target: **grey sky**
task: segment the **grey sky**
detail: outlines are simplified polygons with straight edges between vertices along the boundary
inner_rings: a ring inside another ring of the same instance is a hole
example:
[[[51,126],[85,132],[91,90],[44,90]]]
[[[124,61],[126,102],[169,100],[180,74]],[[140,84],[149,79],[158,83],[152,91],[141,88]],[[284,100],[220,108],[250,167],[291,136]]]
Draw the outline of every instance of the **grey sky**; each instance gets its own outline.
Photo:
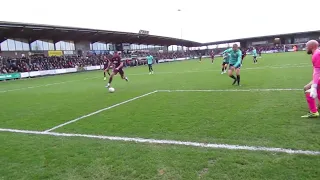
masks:
[[[266,35],[314,30],[320,30],[319,14],[320,0],[311,0],[301,1],[293,0],[289,1],[285,0],[210,0],[104,0],[82,0],[78,1],[68,0],[57,0],[53,1],[35,0],[3,0],[1,3],[1,12],[0,21],[6,21],[23,22],[81,27],[131,32],[137,32],[141,29],[150,31],[150,34],[181,38],[181,28],[183,39],[205,42]],[[306,15],[314,11],[315,15]],[[178,13],[178,9],[183,10]]]

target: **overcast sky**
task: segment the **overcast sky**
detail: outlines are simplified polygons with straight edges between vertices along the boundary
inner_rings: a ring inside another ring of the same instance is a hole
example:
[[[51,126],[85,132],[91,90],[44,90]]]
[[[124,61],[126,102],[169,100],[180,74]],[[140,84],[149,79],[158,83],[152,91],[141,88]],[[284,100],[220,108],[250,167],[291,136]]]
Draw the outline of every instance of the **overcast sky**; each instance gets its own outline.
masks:
[[[302,1],[296,0],[203,0],[94,0],[56,0],[52,1],[44,0],[1,0],[0,21],[6,21],[23,22],[56,25],[79,27],[131,32],[137,32],[141,29],[150,31],[150,34],[180,38],[182,28],[182,38],[200,42],[207,42],[237,38],[241,38],[275,34],[296,32],[314,30],[320,30],[319,10],[320,4],[320,0],[306,0]],[[313,11],[314,14],[307,15]]]

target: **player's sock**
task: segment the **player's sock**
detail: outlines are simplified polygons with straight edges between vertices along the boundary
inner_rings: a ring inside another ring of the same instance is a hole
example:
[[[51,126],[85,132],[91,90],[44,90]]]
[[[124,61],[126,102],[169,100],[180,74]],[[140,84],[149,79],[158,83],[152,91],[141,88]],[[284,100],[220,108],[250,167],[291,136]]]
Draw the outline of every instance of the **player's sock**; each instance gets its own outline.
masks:
[[[225,67],[222,67],[222,72],[226,71],[225,70]]]
[[[234,85],[237,81],[236,77],[234,75],[230,75],[232,76],[228,76],[233,79],[234,79],[234,81],[232,85]]]
[[[104,77],[106,77],[106,73],[104,71]]]
[[[234,75],[230,75],[229,77],[235,80],[236,80],[236,77]]]
[[[111,83],[113,79],[113,78],[114,77],[110,76],[108,84],[112,84]]]
[[[309,109],[311,113],[315,113],[318,112],[315,99],[311,97],[310,98],[310,93],[307,93],[305,94]]]
[[[237,75],[237,84],[240,85],[240,75]]]
[[[320,95],[320,89],[317,88],[317,94]],[[318,105],[320,102],[320,96],[317,96],[318,100]],[[320,106],[319,104],[318,107]]]

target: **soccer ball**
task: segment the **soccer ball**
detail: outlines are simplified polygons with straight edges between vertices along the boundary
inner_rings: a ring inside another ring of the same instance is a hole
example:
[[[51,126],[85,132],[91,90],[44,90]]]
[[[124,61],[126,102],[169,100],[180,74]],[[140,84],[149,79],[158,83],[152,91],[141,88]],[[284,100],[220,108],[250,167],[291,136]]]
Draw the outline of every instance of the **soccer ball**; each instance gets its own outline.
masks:
[[[111,93],[115,92],[115,89],[111,87],[109,89],[110,94]]]

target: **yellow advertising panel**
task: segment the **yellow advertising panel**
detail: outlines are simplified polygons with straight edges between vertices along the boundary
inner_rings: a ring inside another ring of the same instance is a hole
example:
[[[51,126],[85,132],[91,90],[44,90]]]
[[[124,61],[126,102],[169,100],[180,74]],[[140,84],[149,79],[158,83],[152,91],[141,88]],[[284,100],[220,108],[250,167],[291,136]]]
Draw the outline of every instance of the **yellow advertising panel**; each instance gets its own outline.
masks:
[[[63,56],[63,52],[61,51],[48,51],[48,56]]]

